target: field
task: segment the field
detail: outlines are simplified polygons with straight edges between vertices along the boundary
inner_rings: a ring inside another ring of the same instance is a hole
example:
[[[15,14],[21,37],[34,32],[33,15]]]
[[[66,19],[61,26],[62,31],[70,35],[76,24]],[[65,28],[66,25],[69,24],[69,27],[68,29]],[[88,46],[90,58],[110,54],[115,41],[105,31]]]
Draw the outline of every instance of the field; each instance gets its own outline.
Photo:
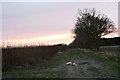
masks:
[[[58,44],[59,45],[49,46],[34,46],[18,47],[11,47],[3,48],[2,51],[2,69],[3,71],[8,70],[21,66],[23,66],[21,67],[31,65],[38,64],[42,64],[47,61],[51,59],[58,51],[64,51],[66,47],[66,45]]]
[[[55,54],[50,59],[46,59],[43,64],[43,61],[42,64],[38,62],[30,65],[29,64],[26,66],[17,65],[17,67],[9,70],[4,70],[3,73],[3,78],[119,78],[119,71],[118,71],[120,66],[119,65],[119,57],[120,59],[118,52],[119,52],[118,49],[119,46],[113,47],[115,46],[110,47],[106,46],[108,47],[101,47],[99,51],[97,52],[89,50],[77,48],[73,49],[68,49],[64,51],[63,50],[61,51],[57,50]],[[78,64],[79,65],[75,66],[66,65],[67,61],[68,63],[70,61],[77,62]],[[54,47],[54,51],[53,49],[49,50],[50,51],[53,50],[54,52],[55,48]],[[33,56],[32,55],[30,59],[32,59]],[[86,64],[83,64],[84,63]]]

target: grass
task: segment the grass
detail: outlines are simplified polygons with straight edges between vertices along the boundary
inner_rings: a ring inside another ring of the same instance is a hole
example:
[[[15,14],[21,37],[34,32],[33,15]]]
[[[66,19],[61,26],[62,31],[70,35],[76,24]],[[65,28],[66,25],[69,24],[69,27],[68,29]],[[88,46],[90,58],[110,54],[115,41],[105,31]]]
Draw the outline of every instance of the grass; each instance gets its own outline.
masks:
[[[32,64],[36,65],[34,64],[39,64],[43,65],[45,61],[47,61],[51,59],[58,51],[65,51],[63,50],[67,47],[63,45],[52,45],[50,46],[35,46],[21,47],[17,47],[3,48],[2,51],[2,68],[3,66],[2,70],[8,70],[13,68],[17,66],[34,65]]]
[[[97,52],[89,51],[87,52],[83,50],[79,49],[75,48],[77,49],[69,49],[66,51],[65,51],[61,54],[56,54],[53,58],[49,60],[47,64],[42,65],[42,66],[38,64],[39,65],[35,65],[27,67],[20,69],[13,70],[11,71],[7,71],[3,72],[3,77],[10,78],[38,78],[42,77],[43,78],[65,78],[67,74],[67,68],[65,67],[64,66],[66,62],[74,60],[93,60],[97,62],[101,65],[102,65],[100,70],[99,71],[96,67],[92,67],[88,68],[88,72],[89,71],[95,76],[105,77],[110,76],[114,78],[118,78],[119,77],[119,73],[118,71],[119,65],[118,61],[115,61],[115,60],[108,57],[108,55],[104,54],[108,51],[106,50],[105,52],[101,51]],[[116,51],[111,51],[111,53],[115,54],[118,52]],[[81,67],[80,65],[79,69]]]

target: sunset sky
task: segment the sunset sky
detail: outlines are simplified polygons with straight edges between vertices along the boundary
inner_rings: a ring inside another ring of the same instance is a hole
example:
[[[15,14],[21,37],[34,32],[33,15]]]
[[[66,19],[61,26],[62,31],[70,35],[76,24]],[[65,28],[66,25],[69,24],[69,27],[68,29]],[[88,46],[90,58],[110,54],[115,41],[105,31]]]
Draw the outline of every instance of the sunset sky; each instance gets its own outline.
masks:
[[[78,9],[90,8],[94,8],[99,12],[102,14],[104,14],[114,22],[116,28],[118,28],[118,3],[116,2],[6,2],[2,3],[2,38],[4,42],[8,41],[12,43],[13,44],[27,43],[36,44],[52,44],[63,43],[70,44],[68,43],[72,42],[73,38],[72,30],[73,30],[75,26],[74,25],[76,21],[78,13]],[[118,36],[117,31],[116,33],[109,35],[105,36],[108,37],[113,37]]]

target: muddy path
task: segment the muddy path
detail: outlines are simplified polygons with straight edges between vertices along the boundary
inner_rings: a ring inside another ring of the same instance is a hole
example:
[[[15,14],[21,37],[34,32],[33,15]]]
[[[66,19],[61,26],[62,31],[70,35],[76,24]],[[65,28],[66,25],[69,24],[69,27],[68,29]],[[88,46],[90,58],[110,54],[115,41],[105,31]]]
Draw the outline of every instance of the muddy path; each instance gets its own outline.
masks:
[[[92,60],[76,60],[73,62],[78,62],[78,64],[79,65],[75,66],[66,65],[67,69],[67,77],[70,78],[84,78],[89,77],[90,78],[95,77],[96,74],[96,76],[100,73],[101,67],[102,66],[98,63]]]
[[[104,65],[100,63],[93,60],[88,59],[84,60],[77,59],[79,60],[73,60],[71,61],[76,62],[79,64],[76,66],[67,65],[66,63],[62,64],[59,65],[59,66],[51,68],[48,69],[50,70],[44,69],[47,70],[45,73],[43,73],[39,71],[39,73],[33,74],[34,76],[32,77],[44,77],[48,76],[46,77],[59,78],[111,78],[111,74],[108,74],[110,73],[106,71],[105,73],[104,70]]]

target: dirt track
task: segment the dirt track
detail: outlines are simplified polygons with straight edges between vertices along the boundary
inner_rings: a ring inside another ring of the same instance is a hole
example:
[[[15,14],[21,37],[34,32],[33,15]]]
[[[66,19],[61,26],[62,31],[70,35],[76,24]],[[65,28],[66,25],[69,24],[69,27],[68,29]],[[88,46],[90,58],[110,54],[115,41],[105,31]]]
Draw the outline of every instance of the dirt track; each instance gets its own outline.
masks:
[[[101,65],[99,65],[99,63],[94,62],[96,61],[90,60],[77,60],[79,61],[76,60],[74,61],[79,63],[77,64],[79,65],[75,66],[65,65],[64,68],[66,66],[67,72],[67,76],[65,77],[70,78],[84,78],[88,77],[91,78],[96,76],[94,75],[98,75],[100,73]],[[85,64],[81,64],[85,62],[86,62],[88,63]]]
[[[76,66],[66,65],[66,63],[65,63],[53,68],[50,68],[50,72],[54,72],[50,75],[54,75],[52,76],[53,78],[55,74],[56,78],[58,75],[58,78],[61,78],[60,75],[62,75],[65,77],[63,78],[111,78],[111,74],[108,73],[110,72],[103,72],[104,65],[100,64],[100,63],[93,60],[87,59],[89,60],[73,60],[74,62],[78,62],[78,65]],[[35,76],[34,74],[34,78],[35,77],[38,75],[40,75],[37,77],[41,77],[40,74],[38,74]],[[47,76],[46,74],[42,74],[41,72],[42,75]],[[85,64],[81,64],[85,62],[86,62]],[[59,75],[58,74],[59,72],[61,74]]]
[[[102,65],[99,64],[101,63],[96,62],[93,60],[73,60],[74,62],[78,62],[78,65],[76,66],[66,65],[66,63],[58,66],[54,68],[51,68],[51,71],[54,72],[62,72],[66,74],[65,77],[66,78],[92,78],[99,77],[103,77],[105,76],[101,75],[102,71],[102,67],[103,69]],[[85,64],[81,64],[85,62],[86,62]],[[108,77],[110,77],[109,75]]]

